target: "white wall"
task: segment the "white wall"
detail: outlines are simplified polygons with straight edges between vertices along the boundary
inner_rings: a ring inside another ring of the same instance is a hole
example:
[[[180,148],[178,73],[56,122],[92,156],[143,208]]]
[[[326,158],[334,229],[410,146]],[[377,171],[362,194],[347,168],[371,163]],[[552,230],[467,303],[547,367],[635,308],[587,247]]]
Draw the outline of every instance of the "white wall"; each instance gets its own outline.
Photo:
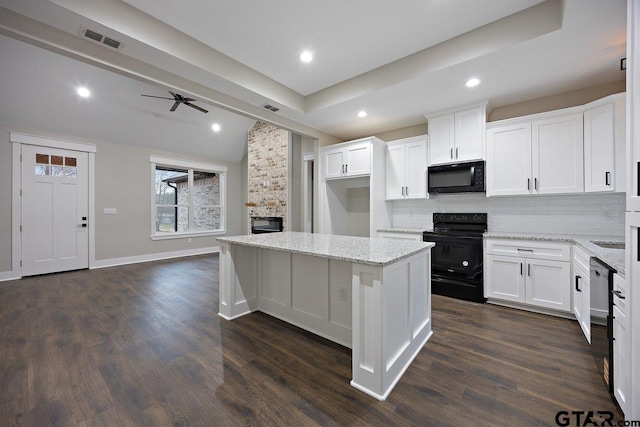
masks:
[[[565,234],[623,238],[624,232],[625,194],[617,194],[595,194],[516,197],[486,197],[482,194],[469,194],[439,195],[423,201],[393,201],[393,211],[393,227],[432,228],[432,213],[437,212],[488,212],[488,231]]]

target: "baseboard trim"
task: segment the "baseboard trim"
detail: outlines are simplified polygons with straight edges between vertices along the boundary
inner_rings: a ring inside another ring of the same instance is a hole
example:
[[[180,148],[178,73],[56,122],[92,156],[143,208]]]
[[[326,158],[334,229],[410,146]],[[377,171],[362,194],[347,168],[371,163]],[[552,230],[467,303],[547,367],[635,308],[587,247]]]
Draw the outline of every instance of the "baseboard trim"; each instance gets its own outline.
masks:
[[[0,282],[14,280],[20,279],[22,277],[16,272],[11,271],[8,271],[4,272],[0,272]]]
[[[220,250],[219,246],[211,247],[178,251],[159,253],[136,256],[101,260],[97,260],[92,263],[89,268],[92,269],[97,269],[123,265],[140,263],[163,260],[175,258],[216,253]]]

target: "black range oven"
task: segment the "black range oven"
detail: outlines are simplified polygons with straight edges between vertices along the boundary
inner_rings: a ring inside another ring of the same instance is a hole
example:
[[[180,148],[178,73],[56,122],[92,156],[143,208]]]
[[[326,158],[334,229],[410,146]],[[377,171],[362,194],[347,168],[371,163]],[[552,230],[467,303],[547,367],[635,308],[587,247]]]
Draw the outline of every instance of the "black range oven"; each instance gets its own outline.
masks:
[[[485,302],[483,286],[483,234],[487,229],[487,213],[433,213],[434,230],[423,232],[423,241],[435,242],[436,246],[431,251],[432,267],[432,293],[477,302]]]

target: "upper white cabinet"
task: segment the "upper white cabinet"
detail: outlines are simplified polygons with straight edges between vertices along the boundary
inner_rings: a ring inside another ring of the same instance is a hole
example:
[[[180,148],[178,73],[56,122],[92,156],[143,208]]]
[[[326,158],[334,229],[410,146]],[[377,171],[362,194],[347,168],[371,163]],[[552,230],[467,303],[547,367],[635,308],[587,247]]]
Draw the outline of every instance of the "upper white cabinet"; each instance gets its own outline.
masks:
[[[386,199],[390,200],[427,198],[426,174],[427,168],[427,136],[425,135],[394,141],[387,143],[386,162]]]
[[[508,195],[531,194],[532,156],[531,122],[525,122],[516,124],[490,128],[487,132],[487,164],[486,185],[487,195]]]
[[[583,169],[583,122],[582,113],[532,121],[532,158],[533,186],[532,191],[537,194],[570,193],[584,192]]]
[[[626,125],[625,114],[625,94],[617,94],[592,103],[585,106],[584,117],[584,160],[585,192],[625,192],[625,187],[624,159],[625,155],[625,129]]]
[[[371,145],[371,141],[368,137],[367,139],[332,145],[322,149],[323,163],[323,178],[331,179],[370,175],[371,169]]]
[[[582,113],[572,110],[563,114],[542,114],[526,118],[512,119],[490,124],[487,128],[487,196],[534,194],[574,193],[584,192],[583,169],[583,126]]]
[[[486,106],[472,108],[446,114],[433,116],[427,116],[429,129],[429,165],[476,160],[481,160],[485,158],[484,138],[486,119]]]

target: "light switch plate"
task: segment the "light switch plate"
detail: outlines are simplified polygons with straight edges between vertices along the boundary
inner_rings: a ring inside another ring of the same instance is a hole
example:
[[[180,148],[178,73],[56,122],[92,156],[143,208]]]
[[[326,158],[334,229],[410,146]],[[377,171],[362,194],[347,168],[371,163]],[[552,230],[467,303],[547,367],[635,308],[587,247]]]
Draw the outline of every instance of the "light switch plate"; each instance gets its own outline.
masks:
[[[103,212],[105,216],[106,215],[116,215],[117,213],[117,209],[115,208],[104,208]]]

